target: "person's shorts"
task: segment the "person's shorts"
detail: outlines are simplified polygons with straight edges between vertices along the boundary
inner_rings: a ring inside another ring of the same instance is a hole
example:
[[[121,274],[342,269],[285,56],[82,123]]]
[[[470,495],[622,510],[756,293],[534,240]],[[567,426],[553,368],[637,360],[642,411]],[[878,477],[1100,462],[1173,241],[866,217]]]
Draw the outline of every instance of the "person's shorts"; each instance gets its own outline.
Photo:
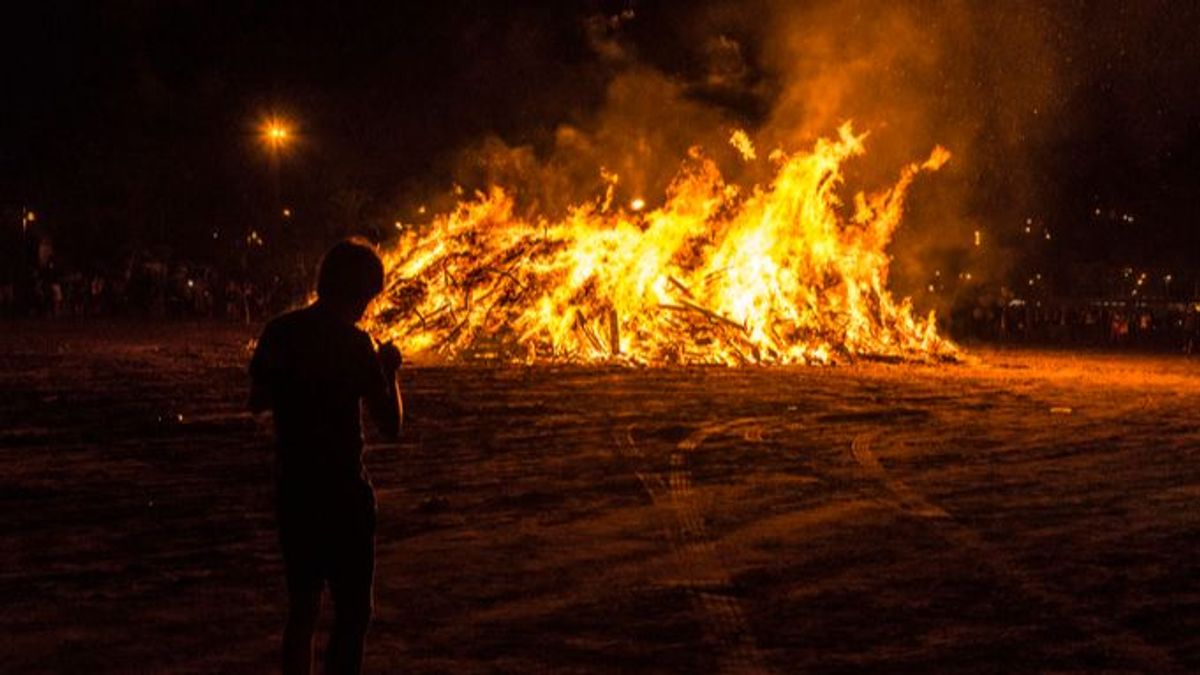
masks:
[[[277,510],[281,546],[289,593],[319,592],[327,582],[333,595],[358,595],[365,592],[369,596],[373,578],[376,511],[373,490],[365,485],[335,497],[328,495],[317,496],[280,489]]]

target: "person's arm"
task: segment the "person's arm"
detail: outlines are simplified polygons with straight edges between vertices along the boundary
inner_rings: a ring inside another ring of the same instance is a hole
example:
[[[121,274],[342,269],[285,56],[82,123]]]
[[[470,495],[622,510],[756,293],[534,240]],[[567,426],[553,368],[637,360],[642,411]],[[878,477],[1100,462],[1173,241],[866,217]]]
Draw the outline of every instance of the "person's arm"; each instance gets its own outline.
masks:
[[[398,373],[402,360],[399,350],[391,342],[381,345],[376,357],[382,381],[369,389],[365,398],[370,415],[382,436],[389,439],[395,439],[399,434],[403,419],[403,405],[398,380]]]

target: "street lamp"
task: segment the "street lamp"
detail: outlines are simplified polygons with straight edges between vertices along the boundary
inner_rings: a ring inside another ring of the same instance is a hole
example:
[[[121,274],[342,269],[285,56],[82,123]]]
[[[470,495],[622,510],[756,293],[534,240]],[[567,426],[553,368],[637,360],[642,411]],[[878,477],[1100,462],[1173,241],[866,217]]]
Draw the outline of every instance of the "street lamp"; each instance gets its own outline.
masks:
[[[259,141],[266,152],[269,163],[270,199],[269,215],[263,224],[260,235],[257,231],[251,233],[251,244],[263,249],[270,241],[273,255],[278,260],[289,253],[297,256],[299,266],[304,267],[300,233],[295,228],[295,205],[285,201],[282,171],[282,164],[289,151],[301,145],[305,139],[298,133],[295,121],[273,114],[260,120]]]
[[[290,142],[292,135],[289,125],[284,121],[277,118],[270,118],[263,124],[261,132],[263,140],[273,153],[279,152]]]
[[[272,208],[277,215],[282,211],[282,204],[280,180],[280,173],[281,155],[294,140],[295,136],[290,122],[282,118],[272,116],[264,119],[260,127],[260,139],[267,149],[269,154],[269,161],[271,188]],[[291,213],[286,213],[283,217],[288,218]]]

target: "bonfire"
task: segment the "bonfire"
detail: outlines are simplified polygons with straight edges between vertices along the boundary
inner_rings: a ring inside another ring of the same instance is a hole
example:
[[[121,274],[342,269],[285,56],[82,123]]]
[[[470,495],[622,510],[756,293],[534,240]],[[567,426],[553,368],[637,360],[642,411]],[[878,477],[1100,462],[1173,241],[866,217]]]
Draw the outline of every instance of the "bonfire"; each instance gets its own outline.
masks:
[[[833,138],[818,140],[808,152],[771,152],[772,179],[748,189],[726,182],[715,163],[697,148],[689,153],[658,207],[650,208],[640,199],[621,205],[613,198],[619,177],[607,173],[608,191],[556,218],[519,215],[513,193],[499,186],[475,194],[422,228],[409,228],[384,256],[387,272],[386,291],[371,309],[367,320],[376,336],[397,341],[409,352],[450,361],[470,361],[664,364],[825,364],[862,358],[935,360],[955,358],[956,346],[939,335],[934,314],[918,315],[908,299],[895,300],[888,289],[889,243],[902,218],[905,194],[919,172],[937,170],[950,156],[937,146],[926,160],[903,166],[894,185],[873,193],[858,192],[848,204],[840,199],[843,163],[864,151],[864,137],[846,123]],[[757,158],[747,134],[738,130],[729,140],[747,161]]]

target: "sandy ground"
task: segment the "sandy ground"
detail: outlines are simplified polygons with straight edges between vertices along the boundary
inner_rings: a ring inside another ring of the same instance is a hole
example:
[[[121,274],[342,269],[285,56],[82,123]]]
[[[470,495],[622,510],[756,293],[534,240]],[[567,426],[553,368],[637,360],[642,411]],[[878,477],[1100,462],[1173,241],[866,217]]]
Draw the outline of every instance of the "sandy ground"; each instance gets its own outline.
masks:
[[[962,366],[871,365],[809,369],[407,369],[407,437],[397,445],[371,444],[368,460],[381,505],[376,610],[366,658],[371,672],[1198,672],[1200,664],[1200,359],[991,351]],[[0,658],[5,672],[264,672],[273,668],[284,599],[271,515],[269,442],[241,412],[248,329],[207,325],[50,324],[0,323],[0,598]]]

